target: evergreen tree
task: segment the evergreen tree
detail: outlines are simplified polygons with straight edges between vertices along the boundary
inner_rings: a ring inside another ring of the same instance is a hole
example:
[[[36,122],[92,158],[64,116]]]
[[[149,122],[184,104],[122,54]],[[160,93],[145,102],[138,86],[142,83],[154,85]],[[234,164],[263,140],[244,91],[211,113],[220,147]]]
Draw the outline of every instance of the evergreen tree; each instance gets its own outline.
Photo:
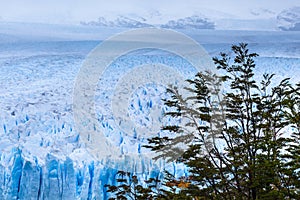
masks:
[[[227,54],[221,52],[220,57],[213,58],[214,63],[222,76],[217,75],[210,72],[198,72],[194,79],[188,80],[189,86],[185,89],[189,95],[185,96],[175,87],[169,87],[166,92],[170,94],[170,98],[164,100],[168,110],[164,115],[171,120],[162,129],[164,133],[159,136],[149,139],[149,143],[146,147],[157,153],[156,159],[162,158],[170,161],[176,159],[176,162],[183,162],[189,169],[189,176],[177,179],[167,172],[161,183],[158,179],[151,179],[143,186],[128,173],[129,179],[117,179],[120,185],[116,186],[110,186],[108,191],[116,194],[117,199],[191,199],[195,200],[206,199],[245,199],[249,200],[264,199],[300,199],[300,84],[293,86],[288,79],[284,79],[278,85],[271,82],[275,74],[264,74],[258,84],[258,77],[254,75],[256,53],[250,53],[246,44],[232,45],[234,56],[232,60]]]
[[[159,196],[160,193],[158,187],[160,180],[157,178],[159,177],[153,178],[148,179],[150,180],[146,180],[144,185],[140,183],[137,176],[129,172],[122,171],[118,171],[116,179],[117,185],[110,185],[108,184],[104,186],[108,188],[107,192],[112,194],[109,200],[115,200],[113,199],[121,200],[125,200],[129,199],[136,200],[150,200],[154,199],[155,196]]]
[[[169,136],[151,138],[147,147],[158,153],[160,157],[170,157],[171,152],[180,152],[172,150],[174,146],[178,147],[178,142],[188,143],[189,147],[178,160],[183,162],[190,168],[191,180],[190,190],[185,190],[186,193],[199,199],[288,199],[299,198],[299,153],[299,96],[299,84],[296,89],[291,86],[289,79],[284,79],[277,86],[272,86],[272,79],[274,75],[264,74],[261,83],[257,83],[257,77],[254,77],[255,59],[258,55],[248,51],[247,44],[233,45],[232,50],[235,56],[232,61],[227,54],[221,53],[220,58],[213,58],[216,67],[225,75],[219,76],[206,72],[199,72],[193,80],[188,80],[190,87],[186,88],[192,94],[185,98],[179,93],[177,87],[169,88],[168,93],[172,94],[170,99],[165,100],[165,104],[170,107],[171,112],[167,112],[166,116],[173,118],[179,118],[187,123],[166,125],[163,130],[169,131]],[[294,139],[290,139],[289,128],[292,124],[296,131],[292,135]],[[221,84],[224,84],[224,91],[221,91]]]

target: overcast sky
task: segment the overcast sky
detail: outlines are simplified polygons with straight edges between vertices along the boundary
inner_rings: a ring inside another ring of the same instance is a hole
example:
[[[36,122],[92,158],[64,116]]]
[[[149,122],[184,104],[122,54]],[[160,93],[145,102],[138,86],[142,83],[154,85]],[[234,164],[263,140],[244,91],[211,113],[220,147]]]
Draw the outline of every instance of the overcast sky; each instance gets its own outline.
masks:
[[[260,11],[263,9],[267,9],[272,12],[268,14],[277,13],[284,9],[295,6],[300,6],[300,0],[251,0],[247,1],[237,0],[155,0],[73,0],[0,0],[0,21],[34,22],[65,24],[75,24],[81,21],[95,20],[100,16],[123,14],[136,14],[142,16],[148,16],[160,14],[161,18],[169,15],[181,17],[181,16],[201,13],[209,17],[226,17],[247,19],[260,16],[251,15],[251,11]]]

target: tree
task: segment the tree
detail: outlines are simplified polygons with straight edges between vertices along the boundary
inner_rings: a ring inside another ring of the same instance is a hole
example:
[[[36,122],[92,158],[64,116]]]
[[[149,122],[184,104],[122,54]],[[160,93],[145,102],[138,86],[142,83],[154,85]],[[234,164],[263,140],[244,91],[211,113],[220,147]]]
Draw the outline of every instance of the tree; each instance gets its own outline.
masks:
[[[169,136],[150,138],[147,147],[158,153],[158,157],[168,157],[172,156],[171,152],[179,152],[178,143],[188,144],[188,148],[182,151],[182,156],[176,161],[182,161],[189,167],[192,179],[189,189],[184,191],[188,195],[203,199],[299,199],[299,112],[299,85],[294,89],[288,79],[284,79],[276,86],[272,86],[272,79],[274,74],[264,74],[261,83],[257,83],[254,73],[256,53],[250,53],[246,44],[232,45],[232,50],[235,55],[233,61],[226,53],[221,53],[220,58],[213,59],[216,66],[224,75],[218,76],[209,72],[199,72],[193,80],[187,80],[191,84],[186,90],[190,92],[190,96],[184,97],[178,92],[178,88],[172,87],[167,90],[171,97],[165,100],[165,104],[170,108],[170,112],[165,113],[167,117],[180,119],[186,123],[167,125],[162,129],[169,132]],[[293,124],[298,131],[293,133],[291,139],[288,129]],[[223,83],[226,92],[220,90]]]
[[[285,154],[281,157],[286,161],[284,164],[285,170],[282,174],[283,183],[286,185],[290,185],[287,192],[295,199],[299,199],[300,197],[300,139],[300,92],[299,94],[300,83],[295,87],[290,86],[290,90],[285,92],[287,97],[283,103],[288,109],[284,109],[284,114],[290,124],[291,132],[289,140],[289,144]]]
[[[184,177],[177,179],[167,171],[164,172],[165,176],[163,181],[159,180],[158,176],[154,178],[150,178],[144,181],[140,181],[137,176],[129,172],[122,171],[118,171],[116,180],[117,184],[115,185],[104,185],[108,188],[107,192],[112,194],[109,200],[129,200],[127,199],[136,200],[169,200],[171,199],[176,200],[180,200],[184,199],[188,200],[192,200],[192,197],[188,197],[184,192],[187,187],[188,189],[190,182]],[[176,191],[181,190],[180,193]]]
[[[191,199],[195,200],[206,199],[245,199],[249,200],[264,199],[300,199],[300,83],[294,86],[288,78],[275,85],[272,81],[274,74],[265,74],[260,78],[254,75],[256,53],[250,53],[246,44],[232,45],[234,56],[232,60],[227,54],[221,52],[220,57],[212,58],[221,75],[213,74],[209,72],[198,72],[194,79],[187,80],[189,86],[185,88],[189,95],[185,96],[179,92],[179,89],[173,86],[167,89],[170,98],[164,100],[168,110],[165,114],[169,123],[162,128],[163,134],[149,139],[146,147],[157,153],[156,159],[161,158],[168,160],[176,159],[176,162],[182,162],[189,168],[189,176],[177,179],[166,171],[164,179],[154,187],[147,186],[137,191],[151,195],[142,197],[145,199]],[[128,192],[128,187],[136,191],[136,186],[132,187],[129,181],[129,186],[113,186],[109,191],[129,196],[136,192]],[[122,183],[126,179],[121,179]]]

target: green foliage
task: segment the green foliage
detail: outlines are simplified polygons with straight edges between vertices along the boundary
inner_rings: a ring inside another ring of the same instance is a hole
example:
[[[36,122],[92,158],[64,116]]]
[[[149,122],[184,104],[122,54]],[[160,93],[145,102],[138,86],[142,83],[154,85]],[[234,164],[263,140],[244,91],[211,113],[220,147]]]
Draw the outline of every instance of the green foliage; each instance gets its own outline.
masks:
[[[117,185],[107,185],[104,187],[108,187],[107,192],[112,194],[112,197],[109,198],[109,200],[115,200],[113,199],[122,200],[132,199],[135,200],[150,200],[154,199],[154,196],[158,196],[159,195],[158,186],[160,182],[161,181],[156,178],[149,178],[151,179],[145,181],[145,187],[141,184],[140,184],[138,179],[136,175],[134,175],[131,173],[122,171],[118,171],[116,179]]]
[[[138,193],[137,199],[146,193],[151,195],[142,197],[146,199],[191,199],[195,200],[206,199],[254,199],[300,199],[300,84],[292,85],[288,79],[284,79],[278,85],[271,82],[275,74],[265,74],[261,77],[255,76],[255,58],[259,55],[249,52],[246,44],[232,45],[233,59],[223,52],[213,60],[222,77],[210,72],[199,72],[194,79],[188,80],[189,87],[185,88],[189,95],[184,97],[176,87],[170,87],[167,91],[170,95],[169,99],[164,100],[169,109],[165,116],[175,120],[162,128],[167,133],[162,137],[154,137],[149,140],[148,148],[157,153],[157,159],[162,158],[170,161],[176,159],[177,162],[183,162],[189,169],[190,176],[177,179],[166,172],[164,180],[158,186],[156,181],[155,193],[152,187],[138,187],[144,189],[137,190],[137,185],[132,186],[132,182],[121,179],[128,186],[112,186],[110,191],[116,194],[128,196]]]
[[[188,200],[193,198],[187,196],[184,192],[190,185],[189,181],[183,177],[183,178],[177,180],[174,176],[167,172],[165,172],[165,177],[162,183],[158,178],[159,177],[149,179],[144,181],[139,181],[136,175],[132,175],[132,173],[122,171],[118,171],[116,179],[117,185],[104,185],[108,188],[107,192],[112,194],[109,200],[160,200],[180,200],[184,199]]]
[[[183,153],[179,160],[185,163],[190,168],[191,178],[191,184],[185,192],[198,199],[300,199],[299,188],[300,173],[299,162],[300,149],[299,144],[300,139],[299,128],[300,117],[299,112],[299,85],[293,88],[288,79],[282,80],[277,86],[272,83],[273,74],[264,74],[261,82],[257,83],[254,73],[256,53],[250,53],[246,44],[232,45],[232,50],[235,56],[232,61],[226,53],[221,53],[220,58],[214,58],[213,60],[217,68],[222,72],[223,76],[218,76],[209,72],[199,72],[193,80],[188,80],[190,87],[185,89],[192,94],[185,98],[181,96],[176,88],[169,88],[167,92],[171,93],[171,98],[164,101],[174,111],[165,115],[169,117],[180,117],[185,123],[165,126],[163,130],[169,131],[170,135],[162,140],[158,137],[150,139],[148,147],[165,157],[171,155],[163,149],[172,150],[172,146],[180,142],[190,145]],[[291,125],[295,129],[290,136]],[[224,91],[221,89],[224,84]]]

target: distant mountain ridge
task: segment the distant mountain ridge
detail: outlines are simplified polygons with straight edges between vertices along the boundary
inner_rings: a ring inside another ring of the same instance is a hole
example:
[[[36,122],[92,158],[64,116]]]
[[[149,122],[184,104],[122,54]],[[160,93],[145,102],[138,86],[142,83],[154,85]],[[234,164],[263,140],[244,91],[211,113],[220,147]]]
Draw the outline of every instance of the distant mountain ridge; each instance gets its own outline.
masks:
[[[300,31],[300,6],[296,6],[283,10],[279,13],[267,8],[258,8],[249,10],[250,18],[240,18],[214,10],[210,12],[201,11],[194,13],[178,13],[178,15],[164,15],[156,10],[144,15],[132,14],[115,15],[113,14],[109,17],[105,15],[98,18],[97,20],[85,22],[80,22],[81,25],[90,26],[108,27],[127,28],[132,28],[155,27],[174,29],[207,29],[230,30],[271,30],[294,31]]]
[[[300,31],[300,6],[298,7],[293,7],[289,9],[283,10],[277,17],[278,28],[281,30],[290,31]]]
[[[116,27],[135,28],[150,27],[154,26],[144,22],[147,21],[143,18],[138,19],[134,19],[126,16],[120,16],[113,20],[107,20],[107,19],[103,17],[99,17],[97,21],[83,22],[80,23],[83,25],[91,25],[95,26],[112,27]]]
[[[160,24],[156,24],[148,23],[146,18],[140,17],[136,17],[136,18],[125,16],[119,16],[115,19],[113,20],[109,20],[104,17],[99,17],[97,21],[82,22],[79,24],[91,26],[113,27],[133,28],[154,27],[158,27],[174,29],[182,29],[186,28],[199,29],[214,29],[215,27],[215,23],[209,19],[205,17],[197,15],[192,15],[192,16],[170,20],[165,23]]]
[[[208,19],[209,18],[202,17],[195,15],[194,15],[190,17],[181,18],[177,20],[171,20],[165,24],[160,26],[163,28],[180,29],[186,28],[199,29],[215,29],[215,23]]]

